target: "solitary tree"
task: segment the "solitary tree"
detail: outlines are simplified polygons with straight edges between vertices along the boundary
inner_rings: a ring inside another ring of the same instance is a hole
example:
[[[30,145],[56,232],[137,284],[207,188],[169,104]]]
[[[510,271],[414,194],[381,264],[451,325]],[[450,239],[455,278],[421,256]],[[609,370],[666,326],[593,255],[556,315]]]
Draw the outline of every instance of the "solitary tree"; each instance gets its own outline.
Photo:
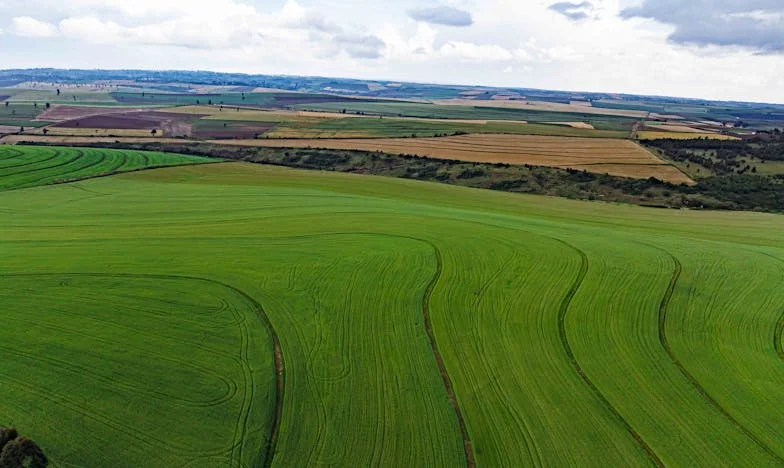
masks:
[[[51,105],[48,101],[45,105],[46,110],[47,109],[50,109]]]
[[[59,96],[60,96],[61,92],[59,88],[56,90],[56,95]]]
[[[157,129],[152,129],[151,134],[152,136],[156,136],[158,132]]]
[[[50,131],[46,128],[45,127],[42,131],[44,135],[47,135],[49,132]]]

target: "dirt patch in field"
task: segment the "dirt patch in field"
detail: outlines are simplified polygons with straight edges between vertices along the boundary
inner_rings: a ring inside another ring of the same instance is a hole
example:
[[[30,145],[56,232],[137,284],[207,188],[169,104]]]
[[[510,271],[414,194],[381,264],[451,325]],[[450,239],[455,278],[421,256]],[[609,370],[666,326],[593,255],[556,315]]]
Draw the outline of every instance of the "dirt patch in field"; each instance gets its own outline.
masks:
[[[592,125],[585,122],[547,122],[547,124],[556,125],[568,126],[573,128],[586,129],[590,129],[592,130],[596,128]]]
[[[415,155],[441,159],[491,163],[524,164],[562,168],[578,168],[597,173],[607,172],[627,177],[642,178],[655,177],[675,183],[687,182],[687,177],[632,141],[627,140],[491,134],[479,135],[473,134],[438,138],[328,139],[281,139],[237,140],[220,143],[265,147],[313,148],[376,151],[401,155]]]
[[[9,134],[18,132],[20,129],[20,127],[14,126],[8,126],[0,125],[0,134]]]
[[[53,127],[62,128],[118,129],[139,130],[147,130],[151,131],[155,129],[163,133],[163,135],[173,137],[190,135],[192,120],[202,117],[201,115],[151,111],[143,111],[139,112],[112,113],[101,115],[95,115],[57,123]]]

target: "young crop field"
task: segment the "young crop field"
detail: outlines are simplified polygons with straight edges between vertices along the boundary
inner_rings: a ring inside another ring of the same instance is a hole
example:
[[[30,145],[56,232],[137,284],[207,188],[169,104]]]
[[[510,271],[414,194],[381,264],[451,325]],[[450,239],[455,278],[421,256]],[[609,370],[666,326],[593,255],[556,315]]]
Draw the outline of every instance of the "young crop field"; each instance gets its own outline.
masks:
[[[187,164],[198,164],[216,161],[212,159],[193,156],[135,151],[107,150],[47,147],[46,148],[19,146],[0,146],[0,190],[16,189],[88,178],[100,175],[131,171],[152,167],[158,167]]]
[[[0,103],[0,125],[9,126],[20,127],[37,127],[46,125],[46,122],[42,122],[35,120],[46,108],[43,104],[39,105],[12,103],[8,102],[6,103]]]
[[[668,164],[635,143],[627,140],[575,138],[519,135],[473,134],[439,138],[342,139],[268,139],[228,142],[232,144],[245,144],[251,146],[291,148],[313,148],[376,151],[394,154],[406,154],[461,161],[512,164],[526,164],[551,167],[568,168],[635,178],[655,177],[661,180],[676,183],[691,183],[690,179],[678,169]]]
[[[224,162],[158,169],[0,193],[0,307],[2,311],[0,376],[2,421],[35,438],[56,466],[230,466],[778,466],[784,463],[784,367],[781,275],[784,271],[781,215],[663,210],[486,191],[406,180]],[[51,157],[78,149],[3,148],[0,170],[47,150]]]

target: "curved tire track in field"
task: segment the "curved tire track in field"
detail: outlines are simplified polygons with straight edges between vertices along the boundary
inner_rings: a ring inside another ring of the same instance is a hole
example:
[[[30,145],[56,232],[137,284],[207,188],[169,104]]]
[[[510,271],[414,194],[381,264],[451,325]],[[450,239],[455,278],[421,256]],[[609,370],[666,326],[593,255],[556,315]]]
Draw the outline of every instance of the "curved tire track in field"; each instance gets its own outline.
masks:
[[[336,231],[310,234],[275,237],[271,239],[283,239],[287,240],[315,238],[334,236],[378,236],[410,240],[428,245],[433,250],[436,261],[436,271],[432,279],[426,288],[422,308],[424,326],[428,340],[441,376],[447,396],[451,404],[458,421],[467,467],[472,468],[476,466],[474,453],[463,414],[458,402],[451,379],[446,368],[443,358],[439,350],[431,322],[429,310],[431,296],[441,278],[443,270],[443,258],[440,250],[436,244],[426,239],[407,235],[354,231]],[[359,212],[363,214],[369,214],[374,212]]]
[[[63,276],[128,278],[149,279],[193,280],[211,283],[221,286],[233,292],[243,298],[251,304],[269,332],[273,346],[273,354],[275,369],[276,391],[273,414],[270,429],[270,435],[264,446],[264,467],[271,466],[275,453],[280,426],[285,378],[284,358],[277,333],[264,309],[259,302],[243,291],[226,283],[216,280],[192,276],[176,275],[119,274],[97,273],[45,273],[21,274],[2,274],[0,277],[8,278],[17,277],[44,277]],[[246,425],[251,405],[244,416],[245,420],[243,426]],[[251,381],[251,390],[253,385]]]
[[[706,402],[720,413],[727,420],[760,448],[783,465],[784,459],[742,424],[726,409],[710,395],[694,375],[690,373],[679,359],[670,345],[668,339],[666,329],[669,305],[682,273],[682,264],[672,253],[659,247],[650,246],[667,254],[674,263],[674,272],[660,305],[658,325],[658,334],[661,345],[674,365],[676,366],[683,376],[694,388]],[[784,316],[783,314],[776,329],[780,339],[781,333],[784,328]],[[781,341],[779,340],[777,350],[781,347]]]
[[[429,311],[429,307],[432,294],[442,275],[443,269],[443,258],[439,248],[433,243],[420,239],[415,240],[429,244],[433,249],[436,259],[436,272],[433,278],[426,288],[423,304],[424,327],[434,356],[442,378],[444,386],[453,409],[457,418],[463,444],[467,467],[474,468],[476,464],[473,450],[464,417],[460,408],[452,382],[446,368],[445,363],[438,347],[435,335],[433,331]]]
[[[600,400],[608,411],[613,415],[657,467],[665,467],[664,463],[640,435],[623,417],[619,412],[600,391],[585,373],[575,357],[566,334],[565,323],[565,318],[572,301],[581,287],[588,270],[588,262],[587,255],[580,249],[561,239],[518,228],[476,221],[464,221],[460,222],[511,230],[549,239],[563,245],[579,254],[583,260],[579,275],[565,297],[559,309],[559,334],[562,345],[572,366],[584,382]],[[442,375],[447,393],[457,416],[466,453],[467,464],[471,468],[475,468],[475,458],[467,429],[453,386],[438,348],[432,328],[429,316],[429,300],[442,272],[442,256],[437,246],[431,241],[411,236],[387,234],[381,234],[386,236],[410,239],[428,244],[434,249],[437,261],[437,274],[427,289],[423,309],[426,330],[433,352]],[[366,232],[332,232],[297,236],[285,236],[286,239],[317,237],[333,235],[378,235],[378,233]],[[357,212],[356,214],[376,214],[372,212]],[[435,217],[441,219],[452,219],[444,217]]]
[[[646,453],[652,462],[661,468],[665,466],[663,462],[641,436],[625,419],[591,380],[584,371],[576,358],[569,342],[565,321],[572,302],[584,282],[589,267],[588,258],[584,251],[562,240],[553,238],[553,239],[575,251],[581,256],[582,263],[577,277],[561,303],[558,319],[559,337],[569,360],[575,370],[584,382],[600,400],[603,404]]]

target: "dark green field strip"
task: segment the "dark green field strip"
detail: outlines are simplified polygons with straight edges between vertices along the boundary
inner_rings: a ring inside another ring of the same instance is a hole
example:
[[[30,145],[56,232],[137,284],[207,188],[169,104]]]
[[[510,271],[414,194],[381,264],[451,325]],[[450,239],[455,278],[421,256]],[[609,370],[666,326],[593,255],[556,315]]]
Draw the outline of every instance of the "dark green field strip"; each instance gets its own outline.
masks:
[[[582,262],[577,278],[565,297],[559,309],[559,315],[558,319],[559,329],[559,336],[561,340],[565,351],[572,365],[586,384],[603,403],[610,413],[622,424],[625,429],[633,438],[645,452],[656,466],[663,467],[664,463],[643,438],[629,423],[613,405],[586,374],[575,356],[569,340],[566,328],[566,319],[572,302],[575,296],[582,286],[589,269],[589,263],[588,258],[585,252],[571,245],[567,244],[570,248],[575,250],[580,255]]]
[[[457,418],[463,444],[467,467],[472,468],[476,466],[475,456],[464,417],[457,398],[451,378],[448,373],[447,369],[440,351],[439,352],[437,341],[432,326],[429,309],[433,291],[441,278],[443,271],[443,257],[438,247],[431,242],[423,241],[431,245],[435,254],[437,263],[436,273],[430,283],[428,284],[423,302],[423,310],[424,324],[427,335],[446,390],[451,404]]]
[[[168,166],[214,162],[219,160],[185,155],[115,150],[20,146],[18,147],[0,147],[0,190],[18,189],[77,180],[116,173]]]

